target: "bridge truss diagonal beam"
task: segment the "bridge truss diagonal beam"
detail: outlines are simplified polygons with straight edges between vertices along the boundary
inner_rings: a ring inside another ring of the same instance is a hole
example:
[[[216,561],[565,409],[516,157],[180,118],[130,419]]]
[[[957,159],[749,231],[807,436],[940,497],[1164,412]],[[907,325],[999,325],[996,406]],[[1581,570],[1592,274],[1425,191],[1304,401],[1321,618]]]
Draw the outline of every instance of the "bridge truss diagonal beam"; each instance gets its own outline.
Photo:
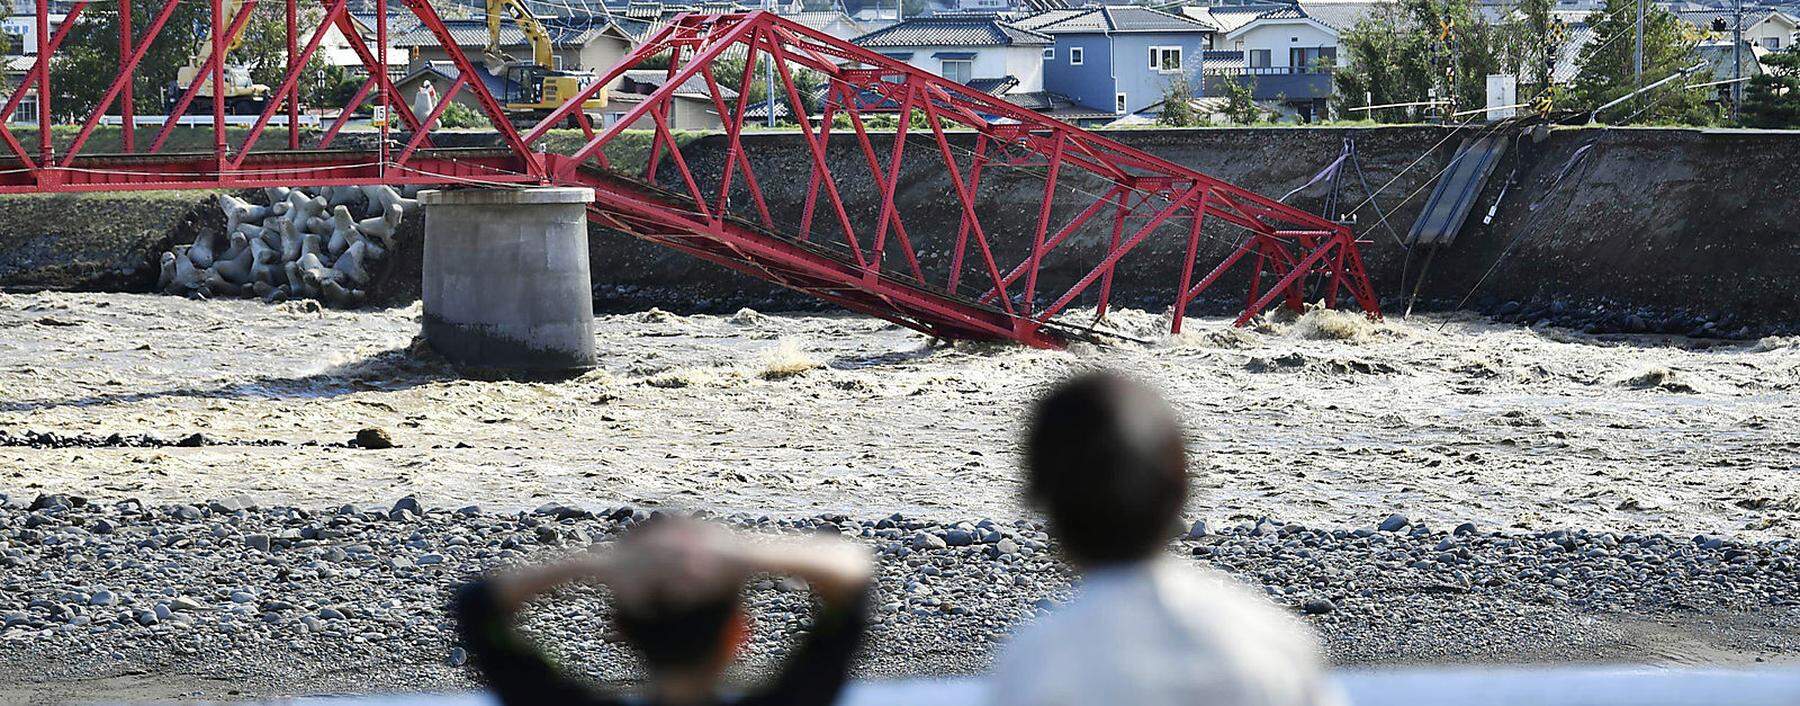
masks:
[[[1191,305],[1228,280],[1248,283],[1241,324],[1273,305],[1296,308],[1313,298],[1334,306],[1344,294],[1371,317],[1380,314],[1354,235],[1346,226],[933,74],[770,13],[686,14],[666,24],[579,93],[527,129],[518,129],[471,62],[427,0],[400,0],[446,50],[460,77],[433,111],[416,116],[386,74],[387,21],[376,22],[372,38],[355,32],[342,0],[320,0],[318,17],[302,22],[293,0],[283,2],[290,55],[278,88],[241,135],[229,136],[223,100],[196,101],[201,80],[182,91],[175,113],[211,111],[211,151],[165,151],[176,120],[166,119],[145,151],[123,130],[120,153],[97,153],[90,139],[109,112],[130,118],[131,87],[176,0],[165,0],[136,42],[121,15],[121,60],[102,100],[81,116],[55,112],[39,100],[36,155],[0,125],[0,193],[389,184],[425,184],[515,188],[543,185],[588,185],[600,192],[589,216],[595,223],[944,338],[1006,340],[1047,347],[1101,332],[1126,268],[1136,281],[1166,277],[1171,283],[1153,296],[1171,305],[1170,330],[1178,333]],[[329,27],[343,31],[370,76],[313,149],[300,149],[298,95],[306,65]],[[495,128],[497,148],[437,148],[429,127],[455,95],[469,95]],[[629,98],[632,107],[599,126],[580,107],[619,87],[625,72],[661,61],[663,84]],[[50,63],[85,2],[78,1],[63,28],[39,35],[40,55],[0,112],[11,113],[29,93],[56,96]],[[353,109],[369,100],[399,121],[335,147]],[[682,125],[684,101],[720,117],[725,129],[696,149]],[[763,110],[786,110],[789,127],[773,135],[744,124],[760,93]],[[562,152],[547,149],[554,127],[579,126],[580,140]],[[207,3],[212,27],[241,27],[249,12],[228,19],[217,1]],[[258,138],[285,112],[286,144],[262,145]],[[201,74],[217,82],[226,58],[217,40]],[[80,127],[68,144],[56,144],[53,116]]]

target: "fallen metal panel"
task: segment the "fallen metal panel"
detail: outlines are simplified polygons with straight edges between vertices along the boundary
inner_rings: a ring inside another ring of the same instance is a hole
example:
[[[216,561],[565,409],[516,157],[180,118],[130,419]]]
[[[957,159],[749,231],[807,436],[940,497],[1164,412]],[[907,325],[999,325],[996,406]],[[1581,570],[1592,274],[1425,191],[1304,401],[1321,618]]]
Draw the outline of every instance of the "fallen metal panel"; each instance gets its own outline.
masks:
[[[1467,140],[1460,145],[1450,165],[1436,185],[1429,199],[1409,233],[1408,244],[1450,246],[1466,220],[1482,190],[1507,148],[1508,135],[1488,135]]]

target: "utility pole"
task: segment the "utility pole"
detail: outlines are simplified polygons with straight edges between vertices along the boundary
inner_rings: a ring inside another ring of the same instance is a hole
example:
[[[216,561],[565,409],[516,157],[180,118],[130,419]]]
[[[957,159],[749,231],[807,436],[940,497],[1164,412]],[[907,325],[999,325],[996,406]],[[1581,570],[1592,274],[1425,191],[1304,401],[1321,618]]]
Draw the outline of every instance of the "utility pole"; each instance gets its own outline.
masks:
[[[1634,90],[1641,90],[1643,86],[1645,0],[1637,0],[1636,8],[1637,14],[1635,25],[1634,73]]]
[[[1739,106],[1741,102],[1742,72],[1741,53],[1743,41],[1742,36],[1742,19],[1743,5],[1742,0],[1734,0],[1733,35],[1733,82],[1730,89],[1731,101],[1731,116],[1734,123],[1739,119]]]
[[[773,129],[776,125],[775,70],[775,63],[772,55],[765,61],[766,127]],[[773,0],[764,0],[763,4],[765,11],[773,11]]]

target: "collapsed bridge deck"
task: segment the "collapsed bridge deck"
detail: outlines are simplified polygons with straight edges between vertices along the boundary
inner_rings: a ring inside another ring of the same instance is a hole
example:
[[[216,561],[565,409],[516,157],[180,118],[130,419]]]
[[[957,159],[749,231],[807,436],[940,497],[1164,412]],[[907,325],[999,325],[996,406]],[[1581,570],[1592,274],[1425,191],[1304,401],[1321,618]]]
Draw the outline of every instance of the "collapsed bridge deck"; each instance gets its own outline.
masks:
[[[116,102],[128,114],[129,86],[143,54],[168,17],[161,13],[125,61],[104,98],[58,154],[50,112],[41,106],[36,154],[0,126],[12,163],[0,176],[0,193],[373,184],[446,184],[499,188],[541,185],[596,187],[592,221],[935,336],[1057,346],[1086,329],[1070,310],[1091,305],[1101,318],[1109,308],[1117,263],[1149,238],[1175,238],[1187,243],[1178,282],[1170,284],[1171,330],[1179,332],[1188,305],[1235,266],[1253,269],[1240,324],[1276,303],[1296,310],[1313,297],[1332,305],[1346,295],[1372,316],[1380,313],[1352,232],[1345,226],[930,74],[769,13],[684,16],[666,25],[596,82],[529,130],[518,130],[480,81],[459,80],[427,115],[415,115],[387,78],[385,67],[355,39],[372,76],[348,108],[370,99],[393,111],[406,133],[384,127],[370,148],[331,149],[351,110],[323,133],[316,149],[300,149],[300,134],[290,121],[286,150],[257,145],[278,110],[295,111],[299,73],[328,28],[345,22],[345,4],[334,0],[301,51],[290,48],[289,72],[262,115],[241,139],[228,133],[216,96],[212,153],[165,153],[166,126],[143,153],[135,150],[131,127],[122,128],[123,155],[82,155],[93,129]],[[760,61],[773,77],[772,90],[790,105],[806,147],[804,174],[780,175],[808,183],[803,209],[773,213],[763,197],[753,141],[742,139],[752,91]],[[690,165],[671,122],[678,94],[709,101],[730,145],[721,164]],[[505,147],[498,149],[436,148],[429,127],[464,90],[476,97]],[[601,130],[578,107],[626,72],[655,62],[665,66],[666,82]],[[86,3],[76,3],[63,30],[40,38],[40,60],[1,112],[10,117],[27,89],[50,95],[46,65]],[[983,196],[984,178],[1041,180],[1037,199],[999,204]],[[476,71],[426,2],[404,2],[441,41],[465,77]],[[580,146],[563,154],[544,148],[552,127],[572,122],[580,127]],[[1086,238],[1108,243],[1099,261],[1070,266],[1071,244]],[[932,174],[933,199],[901,208],[895,194],[918,187],[921,168]],[[1229,255],[1206,269],[1195,259],[1204,238],[1230,243]],[[827,154],[847,149],[868,169],[847,168]],[[195,102],[190,90],[174,110],[177,118]]]

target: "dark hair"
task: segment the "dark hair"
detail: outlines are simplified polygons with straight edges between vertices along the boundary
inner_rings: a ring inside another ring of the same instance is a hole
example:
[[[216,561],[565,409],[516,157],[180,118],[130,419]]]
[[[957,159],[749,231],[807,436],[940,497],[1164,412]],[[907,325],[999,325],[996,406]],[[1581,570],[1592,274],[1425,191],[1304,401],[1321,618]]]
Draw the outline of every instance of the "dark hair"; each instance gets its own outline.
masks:
[[[697,604],[674,605],[657,602],[631,610],[621,607],[614,618],[621,633],[651,669],[678,668],[702,665],[717,657],[724,647],[721,643],[729,639],[728,631],[741,611],[738,592],[731,592],[724,596]]]
[[[644,605],[629,606],[617,605],[615,620],[620,633],[651,669],[678,668],[702,665],[718,656],[734,620],[740,615],[742,585],[724,591],[721,595],[698,601],[671,601],[661,596],[652,596]],[[703,521],[686,515],[663,513],[659,511],[628,529],[621,541],[639,541],[647,533],[698,524]]]
[[[1180,427],[1175,413],[1157,393],[1142,384],[1111,372],[1080,374],[1061,383],[1035,404],[1028,423],[1025,441],[1026,496],[1048,514],[1051,532],[1074,561],[1092,565],[1134,561],[1147,557],[1170,538],[1187,493],[1185,457]]]

